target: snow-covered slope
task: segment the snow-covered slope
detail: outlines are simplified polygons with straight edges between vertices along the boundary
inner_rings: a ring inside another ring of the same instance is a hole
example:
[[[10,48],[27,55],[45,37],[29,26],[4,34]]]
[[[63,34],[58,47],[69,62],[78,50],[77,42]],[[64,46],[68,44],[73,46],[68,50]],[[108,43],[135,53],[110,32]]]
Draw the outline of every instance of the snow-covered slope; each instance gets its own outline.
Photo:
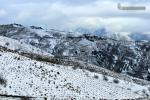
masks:
[[[27,44],[23,42],[21,42],[17,40],[5,37],[1,36],[0,37],[0,46],[4,47],[11,50],[15,51],[19,53],[23,52],[24,53],[29,53],[36,54],[40,55],[53,57],[53,55],[42,50],[31,45]]]
[[[1,79],[5,80],[1,83],[0,88],[0,94],[5,95],[25,96],[29,97],[38,98],[42,99],[47,98],[48,100],[53,99],[64,99],[71,100],[74,98],[78,100],[85,100],[112,99],[129,99],[142,98],[146,96],[146,94],[150,93],[148,90],[148,86],[143,86],[132,83],[126,81],[114,79],[113,77],[105,76],[101,74],[97,74],[93,72],[90,72],[86,70],[78,69],[74,70],[72,66],[64,66],[55,64],[36,61],[26,57],[18,55],[18,54],[6,51],[2,49],[0,51],[0,73]]]
[[[41,49],[41,50],[49,53],[55,56],[56,57],[62,57],[60,58],[67,57],[72,58],[92,64],[108,69],[115,72],[125,74],[139,78],[147,80],[150,80],[150,49],[150,42],[148,41],[126,41],[125,36],[122,37],[121,40],[117,40],[110,38],[113,37],[120,38],[117,33],[116,34],[109,34],[109,39],[107,35],[107,37],[100,37],[93,35],[89,34],[75,35],[73,35],[77,33],[73,33],[69,34],[69,32],[54,30],[55,29],[47,30],[49,29],[45,30],[43,28],[34,26],[29,27],[25,27],[21,25],[17,24],[10,24],[6,25],[0,25],[0,34],[1,36],[5,36],[9,38],[15,39],[22,42],[22,43],[26,43],[29,45],[31,45]],[[107,34],[107,33],[104,28],[95,32],[103,32],[100,34]],[[86,31],[82,30],[80,30],[86,33],[88,33]],[[128,33],[124,33],[122,34],[126,34]]]

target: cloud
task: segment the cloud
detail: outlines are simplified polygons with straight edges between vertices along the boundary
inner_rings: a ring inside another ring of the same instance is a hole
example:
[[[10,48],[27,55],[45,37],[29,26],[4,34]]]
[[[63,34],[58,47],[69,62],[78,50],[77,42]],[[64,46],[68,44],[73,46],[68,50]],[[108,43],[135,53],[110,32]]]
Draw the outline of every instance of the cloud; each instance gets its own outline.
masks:
[[[20,4],[33,3],[61,3],[66,5],[70,5],[74,6],[79,5],[89,4],[93,2],[97,1],[99,0],[10,0],[12,1],[8,0],[1,0],[0,3],[3,4]]]
[[[140,5],[144,5],[148,8],[147,9],[146,11],[121,11],[117,9],[117,4],[118,2],[122,2],[124,4],[132,4],[130,5],[134,4],[128,0],[124,3],[123,0],[56,0],[10,0],[1,0],[0,2],[0,6],[3,10],[0,10],[0,17],[5,16],[3,23],[9,23],[13,22],[20,23],[26,25],[33,25],[46,26],[46,25],[51,28],[61,29],[65,29],[82,27],[91,28],[91,29],[105,27],[108,31],[123,32],[141,32],[150,31],[150,2],[141,2],[140,1]],[[134,0],[135,4],[139,4],[138,0]]]
[[[3,17],[7,15],[7,13],[4,9],[0,9],[0,17]]]
[[[82,18],[77,18],[73,19],[67,24],[68,28],[69,30],[69,28],[74,29],[80,27],[90,28],[94,29],[92,28],[96,28],[99,29],[97,28],[105,27],[107,31],[112,32],[146,32],[150,30],[149,27],[150,20],[137,18],[132,18],[128,17],[124,18],[120,17],[110,18],[92,17],[80,17]]]

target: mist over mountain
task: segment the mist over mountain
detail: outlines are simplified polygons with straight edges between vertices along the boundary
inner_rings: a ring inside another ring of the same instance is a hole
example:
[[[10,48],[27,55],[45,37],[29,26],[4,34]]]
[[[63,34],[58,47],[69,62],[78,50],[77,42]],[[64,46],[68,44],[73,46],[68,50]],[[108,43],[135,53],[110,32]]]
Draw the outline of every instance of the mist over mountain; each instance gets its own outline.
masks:
[[[79,34],[91,34],[99,36],[105,36],[103,35],[107,34],[107,32],[105,28],[94,29],[90,28],[92,29],[79,27],[75,29],[74,28],[74,32],[77,32]]]
[[[131,33],[133,34],[129,34],[129,38],[130,37],[134,40],[139,40],[137,41],[144,40],[150,41],[150,34],[140,33]]]
[[[110,32],[105,29],[107,28],[86,28],[81,27],[74,29],[74,33],[75,32],[78,34],[92,34],[97,36],[101,36],[114,39],[119,40],[124,40],[133,41],[131,40],[135,41],[139,41],[144,40],[150,41],[150,33],[145,34],[145,32]]]

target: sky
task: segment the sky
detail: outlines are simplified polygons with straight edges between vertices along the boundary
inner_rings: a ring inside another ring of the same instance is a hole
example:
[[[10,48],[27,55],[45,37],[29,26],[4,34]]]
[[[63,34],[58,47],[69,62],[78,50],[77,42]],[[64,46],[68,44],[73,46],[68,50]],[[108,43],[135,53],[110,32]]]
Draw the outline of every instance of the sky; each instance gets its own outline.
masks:
[[[68,29],[72,30],[80,27],[85,28],[91,29],[106,28],[107,31],[114,32],[144,32],[150,35],[149,33],[150,31],[150,0],[0,0],[0,24],[16,23],[21,24],[28,26],[33,25],[46,27],[51,28],[59,29],[61,30]],[[123,11],[118,9],[117,6],[118,3],[121,3],[121,5],[143,6],[145,6],[147,10],[143,11]]]

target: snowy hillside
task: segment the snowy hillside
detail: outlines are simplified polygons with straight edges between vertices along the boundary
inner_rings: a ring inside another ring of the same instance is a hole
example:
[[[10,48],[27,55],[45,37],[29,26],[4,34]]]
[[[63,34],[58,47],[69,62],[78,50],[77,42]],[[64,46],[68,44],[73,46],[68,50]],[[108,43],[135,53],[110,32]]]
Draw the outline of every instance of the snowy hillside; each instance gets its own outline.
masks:
[[[51,57],[54,55],[51,55],[51,54],[41,50],[41,49],[35,47],[31,45],[28,45],[24,43],[17,40],[16,40],[9,38],[0,36],[0,46],[4,47],[8,49],[10,49],[19,53],[23,52],[24,53],[28,53],[37,54],[45,56],[49,56]]]
[[[10,97],[19,100],[25,98],[29,98],[35,100],[56,100],[63,99],[72,100],[72,99],[83,100],[113,99],[149,99],[150,95],[150,59],[150,41],[132,41],[116,40],[111,38],[101,37],[89,34],[81,34],[75,35],[71,33],[52,29],[50,30],[44,30],[43,28],[35,26],[25,27],[19,24],[9,24],[7,25],[0,25],[0,91],[0,98],[3,97],[3,98]]]
[[[83,69],[77,68],[75,71],[74,66],[65,66],[63,65],[34,60],[33,59],[22,56],[17,53],[11,51],[3,48],[3,44],[1,41],[0,56],[0,74],[1,78],[0,93],[2,95],[8,95],[23,96],[33,98],[38,100],[38,99],[42,100],[48,99],[46,100],[54,99],[58,100],[59,99],[63,99],[72,100],[73,98],[79,100],[88,100],[109,99],[130,99],[143,98],[147,98],[150,93],[149,89],[149,85],[138,85],[134,83],[114,78],[106,75],[100,74]],[[7,48],[12,49],[10,48],[13,44],[12,39],[10,44]],[[1,37],[1,39],[6,39],[5,37]]]
[[[6,25],[0,25],[0,35],[3,36],[14,39],[26,44],[31,45],[42,50],[42,52],[44,51],[50,53],[47,55],[53,55],[56,57],[62,57],[60,58],[66,57],[73,58],[77,60],[78,60],[92,64],[108,69],[115,72],[124,74],[136,77],[141,79],[150,80],[150,49],[150,42],[148,41],[126,41],[125,36],[124,38],[123,36],[121,40],[116,40],[111,38],[111,37],[115,37],[119,38],[118,34],[112,34],[106,38],[107,37],[100,37],[90,34],[81,34],[76,35],[76,33],[71,33],[52,29],[46,30],[40,27],[34,26],[26,27],[22,25],[18,24],[10,24]],[[107,32],[103,29],[99,30],[103,33],[107,34]],[[80,31],[84,31],[80,29]]]

